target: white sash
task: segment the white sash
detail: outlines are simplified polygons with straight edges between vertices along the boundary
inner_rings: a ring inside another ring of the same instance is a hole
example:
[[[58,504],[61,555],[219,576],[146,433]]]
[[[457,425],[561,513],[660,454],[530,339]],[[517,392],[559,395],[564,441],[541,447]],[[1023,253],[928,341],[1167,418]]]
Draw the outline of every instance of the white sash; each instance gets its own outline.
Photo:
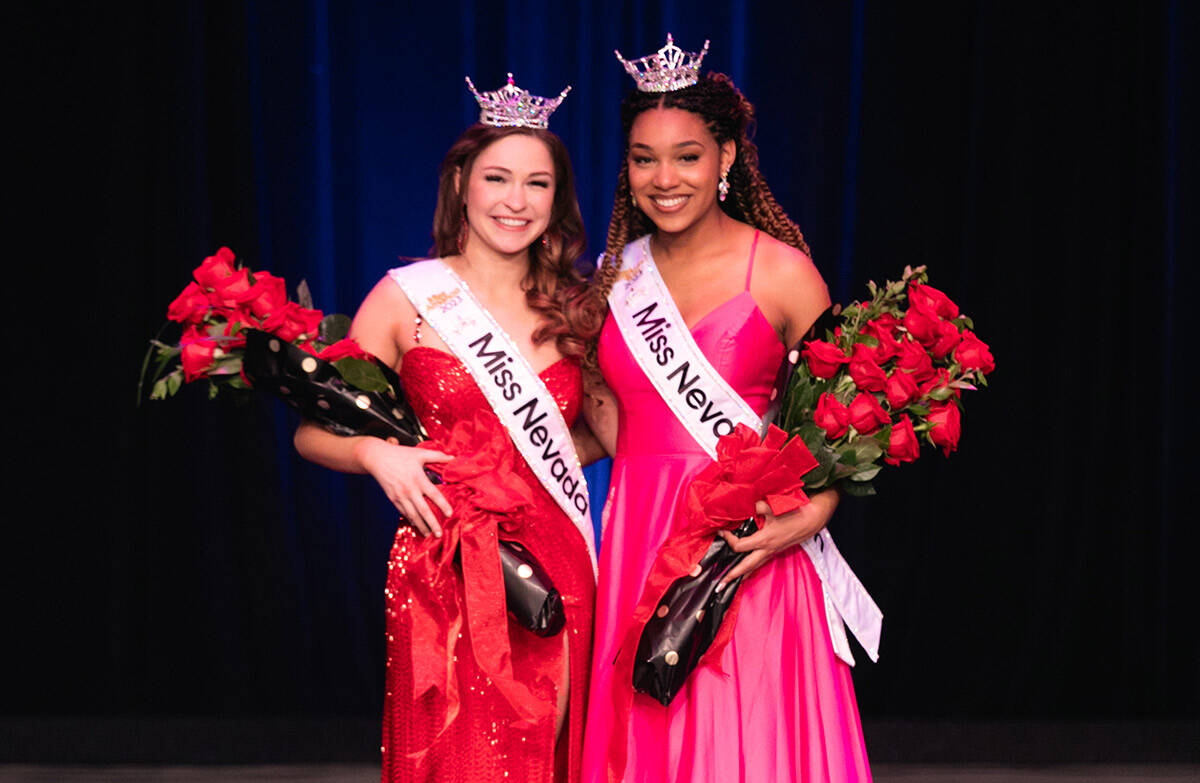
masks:
[[[761,433],[764,423],[714,368],[696,344],[657,269],[650,252],[648,235],[627,245],[622,256],[622,269],[609,294],[610,310],[634,359],[688,432],[708,454],[715,459],[717,440],[741,423]],[[836,655],[850,665],[855,665],[844,628],[847,624],[872,660],[877,660],[883,615],[839,552],[828,530],[824,530],[802,544],[822,582],[828,626]]]
[[[569,428],[553,396],[511,339],[473,295],[464,281],[440,260],[433,259],[390,270],[387,274],[398,284],[421,316],[437,333],[468,370],[539,481],[572,522],[587,545],[595,577],[597,569],[596,553],[587,486]]]

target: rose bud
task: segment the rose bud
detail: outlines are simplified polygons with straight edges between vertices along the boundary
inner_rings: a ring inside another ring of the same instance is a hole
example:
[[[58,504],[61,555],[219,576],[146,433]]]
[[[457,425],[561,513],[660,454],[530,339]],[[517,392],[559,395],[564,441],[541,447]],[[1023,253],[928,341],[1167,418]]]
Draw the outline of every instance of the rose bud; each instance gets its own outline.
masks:
[[[215,288],[220,281],[234,274],[234,254],[226,247],[222,247],[212,256],[206,258],[193,274],[197,283],[206,288]]]
[[[961,342],[955,350],[955,360],[965,369],[976,369],[986,374],[992,373],[995,367],[994,360],[988,345],[979,339],[969,330],[964,330]]]
[[[935,403],[926,419],[932,426],[928,432],[932,441],[943,448],[943,453],[947,456],[956,449],[961,433],[961,414],[956,402],[951,400],[941,403]]]
[[[167,316],[169,320],[181,323],[198,323],[203,320],[210,306],[208,298],[203,289],[196,282],[191,282],[168,307]]]
[[[866,323],[862,332],[876,339],[876,345],[871,347],[873,360],[879,365],[883,365],[898,354],[900,349],[900,342],[896,339],[894,328],[880,323],[878,319]]]
[[[215,283],[215,294],[219,297],[223,305],[231,308],[237,305],[238,297],[250,289],[249,272],[244,268],[236,271],[231,275]]]
[[[959,344],[961,337],[960,333],[956,325],[948,321],[939,321],[936,332],[936,337],[930,349],[930,353],[936,358],[940,359],[944,357]]]
[[[904,315],[904,325],[910,335],[924,346],[929,347],[935,343],[938,337],[939,325],[941,321],[933,310],[928,309],[914,301]]]
[[[264,319],[288,302],[284,279],[265,272],[259,272],[254,275],[254,285],[237,297],[238,304],[254,313],[259,319]]]
[[[912,374],[917,381],[924,381],[934,374],[931,358],[922,346],[912,341],[905,341],[902,345],[897,361],[897,368]]]
[[[957,389],[950,386],[952,381],[949,372],[944,368],[938,368],[932,377],[920,384],[919,389],[919,396],[926,399],[936,391],[942,389],[947,389],[956,397],[961,396],[961,392]],[[946,395],[939,395],[944,399]]]
[[[912,375],[903,371],[895,371],[887,379],[884,390],[889,406],[895,411],[903,409],[916,399],[920,393],[917,383]]]
[[[861,434],[869,434],[884,425],[890,423],[890,418],[872,393],[860,392],[850,404],[848,410],[851,425]]]
[[[849,364],[849,373],[855,384],[861,391],[883,391],[886,375],[873,358],[873,350],[870,346],[860,343],[854,346],[853,354]]]
[[[959,310],[956,304],[943,292],[926,284],[910,284],[909,289],[909,297],[910,303],[919,300],[925,309],[933,311],[941,318],[950,319],[959,317]]]
[[[806,360],[810,370],[814,376],[824,379],[832,378],[837,372],[840,365],[849,361],[843,352],[834,345],[824,341],[813,340],[807,343],[802,355]]]
[[[825,431],[830,440],[836,439],[846,434],[850,420],[848,408],[829,393],[823,393],[820,397],[814,413],[814,422]]]
[[[274,334],[281,339],[291,342],[303,336],[305,340],[313,338],[316,334],[323,316],[322,311],[303,308],[297,304],[290,302],[280,308],[269,318],[263,322],[263,329]]]
[[[203,375],[212,367],[216,343],[201,331],[192,326],[183,336],[181,340],[181,362],[185,376],[185,381],[190,383]]]
[[[317,354],[318,358],[331,362],[347,357],[366,360],[371,360],[371,355],[361,348],[353,338],[344,338],[322,350]]]
[[[892,465],[897,465],[903,462],[912,462],[918,458],[920,445],[908,415],[902,414],[899,421],[891,428],[885,462]]]

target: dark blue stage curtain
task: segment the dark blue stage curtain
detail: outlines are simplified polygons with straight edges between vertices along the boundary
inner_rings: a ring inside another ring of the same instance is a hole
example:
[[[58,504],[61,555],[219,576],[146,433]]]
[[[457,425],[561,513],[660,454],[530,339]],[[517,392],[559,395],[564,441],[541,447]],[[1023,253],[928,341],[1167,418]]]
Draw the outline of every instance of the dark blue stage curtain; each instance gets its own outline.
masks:
[[[87,272],[78,310],[102,324],[95,342],[76,343],[74,375],[93,387],[83,408],[77,386],[45,392],[63,414],[61,434],[18,420],[39,475],[74,476],[74,484],[45,492],[57,516],[27,524],[39,554],[16,572],[31,623],[22,676],[5,689],[4,714],[375,715],[382,699],[384,568],[397,517],[369,478],[337,475],[299,459],[290,443],[297,419],[273,400],[211,401],[191,387],[170,403],[133,405],[141,350],[199,260],[226,244],[254,267],[309,284],[319,308],[350,313],[391,265],[427,254],[439,159],[478,112],[462,78],[492,90],[512,71],[521,86],[546,96],[574,86],[552,124],[571,150],[593,259],[603,244],[620,157],[618,102],[631,84],[611,52],[639,56],[660,47],[668,30],[689,50],[712,40],[706,67],[730,73],[757,107],[761,165],[778,199],[802,227],[835,298],[845,302],[909,264],[926,264],[991,343],[999,366],[991,390],[968,396],[960,452],[884,473],[878,498],[845,502],[834,523],[840,544],[887,614],[880,664],[860,663],[855,675],[864,718],[1169,718],[1195,714],[1200,702],[1191,582],[1196,539],[1191,512],[1195,366],[1182,325],[1195,284],[1195,151],[1194,12],[1178,1],[1079,4],[795,2],[482,2],[181,2],[121,13],[106,7],[47,13],[28,38],[50,47],[33,79],[49,136],[33,204],[56,204],[51,224],[35,232],[51,262],[66,253]],[[593,471],[598,508],[607,474]]]

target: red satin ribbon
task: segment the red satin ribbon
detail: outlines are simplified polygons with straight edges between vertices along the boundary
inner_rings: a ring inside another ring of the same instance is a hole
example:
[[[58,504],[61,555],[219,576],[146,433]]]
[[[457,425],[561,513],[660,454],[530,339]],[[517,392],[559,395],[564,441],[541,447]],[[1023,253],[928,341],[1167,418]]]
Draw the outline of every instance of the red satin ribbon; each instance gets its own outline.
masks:
[[[444,695],[447,707],[435,740],[456,717],[460,703],[454,660],[459,632],[467,626],[475,663],[516,712],[515,729],[529,729],[544,720],[553,720],[554,704],[539,699],[514,676],[503,579],[498,543],[501,533],[508,539],[518,531],[523,516],[533,510],[534,494],[528,483],[514,471],[515,450],[508,434],[493,413],[480,411],[474,418],[458,422],[444,441],[428,441],[421,446],[456,455],[454,460],[438,466],[445,484],[440,489],[455,512],[446,519],[435,509],[443,528],[443,537],[415,538],[415,550],[407,564],[412,630],[411,660],[414,702],[432,690]],[[461,582],[452,562],[460,554]],[[426,752],[426,748],[409,753],[413,757]]]
[[[741,521],[756,514],[756,502],[765,499],[774,515],[786,514],[808,503],[801,477],[819,464],[799,437],[792,438],[772,424],[761,441],[752,429],[739,424],[734,432],[718,440],[716,460],[699,473],[690,484],[673,520],[672,532],[659,551],[617,657],[613,679],[614,731],[609,743],[609,780],[619,781],[625,769],[627,724],[633,698],[632,673],[637,647],[644,628],[672,583],[690,572],[707,551],[719,529],[735,529]],[[726,614],[714,640],[697,665],[719,667],[720,656],[731,638],[742,594],[739,590]]]

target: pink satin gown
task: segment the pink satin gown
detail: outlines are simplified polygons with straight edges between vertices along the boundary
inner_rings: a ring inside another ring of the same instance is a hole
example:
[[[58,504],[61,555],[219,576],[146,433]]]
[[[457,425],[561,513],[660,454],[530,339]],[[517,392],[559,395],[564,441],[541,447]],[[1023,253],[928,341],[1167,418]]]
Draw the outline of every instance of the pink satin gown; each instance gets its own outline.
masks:
[[[835,656],[826,623],[821,583],[807,555],[799,547],[777,556],[742,583],[743,597],[733,636],[720,661],[724,674],[708,666],[696,670],[669,707],[636,693],[628,726],[614,727],[612,688],[629,688],[631,684],[613,682],[612,663],[656,553],[667,535],[687,482],[711,460],[673,415],[635,361],[611,316],[604,325],[598,350],[602,373],[620,402],[619,433],[601,546],[593,663],[583,760],[585,781],[604,781],[610,742],[626,742],[628,757],[622,780],[639,783],[812,781],[857,782],[871,779],[849,667]],[[744,290],[702,318],[690,331],[701,350],[717,370],[760,416],[764,411],[785,348],[748,291],[753,249]]]

